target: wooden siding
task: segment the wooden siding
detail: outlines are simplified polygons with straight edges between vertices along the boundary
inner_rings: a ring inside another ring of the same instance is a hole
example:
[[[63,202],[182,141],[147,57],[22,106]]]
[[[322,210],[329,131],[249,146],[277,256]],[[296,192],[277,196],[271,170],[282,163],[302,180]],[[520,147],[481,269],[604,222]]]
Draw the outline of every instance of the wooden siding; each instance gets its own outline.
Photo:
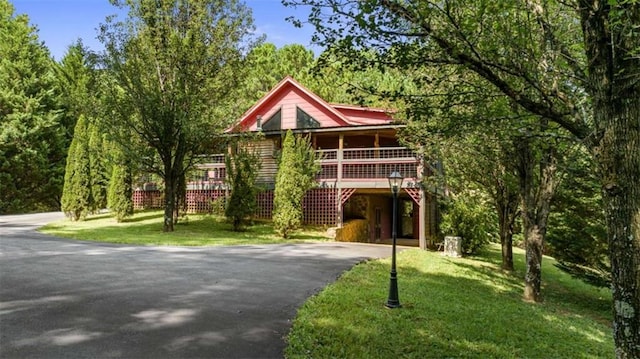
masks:
[[[282,129],[296,129],[297,112],[295,108],[299,107],[310,116],[320,123],[320,127],[332,127],[339,126],[342,124],[340,120],[326,108],[314,101],[312,99],[297,88],[292,88],[279,102],[277,105],[282,108]]]
[[[278,149],[275,146],[275,139],[262,139],[264,140],[255,141],[248,146],[259,154],[261,161],[261,168],[259,172],[257,180],[262,183],[271,183],[275,182],[275,178],[277,171],[277,163],[276,157]]]
[[[247,124],[244,129],[251,131],[257,131],[256,120],[257,116],[261,116],[263,125],[277,110],[282,109],[282,122],[281,126],[283,130],[296,128],[296,122],[297,116],[296,107],[300,108],[320,123],[320,127],[332,127],[343,126],[346,124],[336,114],[331,111],[332,109],[322,105],[296,87],[291,86],[289,90],[278,94],[275,94],[257,108],[251,111]]]

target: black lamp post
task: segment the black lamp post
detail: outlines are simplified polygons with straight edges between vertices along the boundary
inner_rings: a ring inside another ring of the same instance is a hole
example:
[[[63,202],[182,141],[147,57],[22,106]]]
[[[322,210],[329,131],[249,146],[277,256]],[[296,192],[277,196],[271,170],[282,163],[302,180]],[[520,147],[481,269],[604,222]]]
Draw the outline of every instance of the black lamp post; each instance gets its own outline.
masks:
[[[399,300],[398,293],[396,263],[396,252],[397,230],[397,211],[398,194],[403,182],[403,177],[398,171],[393,171],[388,178],[393,197],[392,232],[392,261],[390,275],[390,283],[388,299],[385,305],[388,308],[397,308],[401,307]]]

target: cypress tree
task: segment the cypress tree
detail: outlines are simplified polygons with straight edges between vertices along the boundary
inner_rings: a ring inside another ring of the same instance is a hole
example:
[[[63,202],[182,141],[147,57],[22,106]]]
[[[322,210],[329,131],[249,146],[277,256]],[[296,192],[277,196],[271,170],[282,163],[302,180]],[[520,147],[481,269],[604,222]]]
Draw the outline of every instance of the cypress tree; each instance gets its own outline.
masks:
[[[257,207],[256,197],[258,190],[256,183],[257,176],[260,168],[259,156],[239,146],[235,155],[226,157],[227,181],[231,186],[231,195],[225,211],[225,215],[232,224],[234,231],[240,231],[244,229],[247,220],[255,211]]]
[[[89,136],[89,140],[88,144],[89,148],[89,158],[90,162],[91,190],[93,200],[91,204],[91,212],[95,213],[102,209],[107,207],[107,201],[108,175],[110,171],[107,167],[105,152],[105,142],[104,137],[96,124],[89,123],[88,128]]]
[[[300,137],[296,138],[290,130],[286,134],[283,142],[282,153],[276,178],[274,197],[273,226],[277,233],[285,239],[289,237],[290,233],[302,224],[303,214],[302,202],[306,191],[313,187],[315,183],[315,176],[318,171],[319,167],[315,160],[315,154],[308,139]]]
[[[133,192],[133,176],[130,161],[127,161],[125,157],[120,150],[116,149],[114,152],[115,160],[112,169],[112,173],[109,182],[107,201],[107,205],[113,214],[117,222],[121,222],[127,217],[132,216],[134,211],[132,198]]]
[[[76,124],[72,141],[68,152],[66,166],[65,178],[61,202],[61,209],[72,221],[83,220],[92,210],[93,199],[91,191],[91,168],[89,156],[89,150],[87,128],[87,122],[84,115],[80,115]]]
[[[13,5],[9,1],[0,0],[0,213],[20,213],[34,211],[48,211],[59,207],[68,142],[64,138],[64,127],[61,123],[59,95],[56,89],[53,71],[54,63],[47,49],[39,38],[37,28],[31,25],[27,16],[15,14]]]

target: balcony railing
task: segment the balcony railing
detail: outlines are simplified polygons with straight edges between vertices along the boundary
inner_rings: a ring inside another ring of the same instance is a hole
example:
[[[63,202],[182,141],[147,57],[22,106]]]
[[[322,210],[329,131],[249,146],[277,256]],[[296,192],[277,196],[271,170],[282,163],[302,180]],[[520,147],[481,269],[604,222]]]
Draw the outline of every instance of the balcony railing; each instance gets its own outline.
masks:
[[[324,180],[337,179],[340,175],[338,166],[342,167],[341,179],[344,181],[357,180],[373,180],[386,179],[392,171],[399,171],[406,178],[417,178],[418,160],[414,152],[404,147],[383,147],[381,148],[368,148],[335,150],[323,150],[317,151],[320,158],[321,169],[320,173],[316,176],[317,180]]]
[[[418,165],[419,161],[414,152],[404,147],[383,147],[379,148],[338,149],[322,150],[317,151],[321,168],[316,177],[318,181],[338,180],[347,181],[385,180],[391,172],[398,171],[406,178],[417,178]],[[223,154],[207,156],[199,168],[203,170],[203,177],[197,180],[218,183],[225,180],[226,173]]]
[[[199,156],[199,161],[197,162],[201,163],[201,166],[213,165],[217,165],[221,164],[224,165],[225,161],[225,155],[223,154],[212,154],[208,155],[203,155]]]

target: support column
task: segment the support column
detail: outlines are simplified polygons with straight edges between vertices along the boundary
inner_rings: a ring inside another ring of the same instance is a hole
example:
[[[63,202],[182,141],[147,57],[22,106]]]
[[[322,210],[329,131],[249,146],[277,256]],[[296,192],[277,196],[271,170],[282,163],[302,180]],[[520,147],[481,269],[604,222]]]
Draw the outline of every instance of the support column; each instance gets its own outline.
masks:
[[[336,223],[337,227],[341,228],[343,225],[343,214],[342,195],[342,191],[343,183],[342,185],[343,169],[342,162],[343,158],[344,136],[343,134],[340,134],[337,155],[337,179],[336,186],[337,190],[336,207],[336,216],[337,214]]]
[[[419,247],[421,249],[427,249],[426,232],[427,221],[426,208],[427,207],[426,194],[422,188],[420,190],[419,210],[418,211],[419,219],[419,223],[418,227],[419,229],[418,233]]]
[[[418,235],[419,243],[419,248],[425,250],[427,249],[426,231],[427,221],[427,196],[424,187],[422,183],[424,176],[425,169],[424,162],[424,158],[421,157],[419,160],[416,173],[417,177],[416,179],[419,185],[419,195],[420,193],[419,202],[419,231]]]

